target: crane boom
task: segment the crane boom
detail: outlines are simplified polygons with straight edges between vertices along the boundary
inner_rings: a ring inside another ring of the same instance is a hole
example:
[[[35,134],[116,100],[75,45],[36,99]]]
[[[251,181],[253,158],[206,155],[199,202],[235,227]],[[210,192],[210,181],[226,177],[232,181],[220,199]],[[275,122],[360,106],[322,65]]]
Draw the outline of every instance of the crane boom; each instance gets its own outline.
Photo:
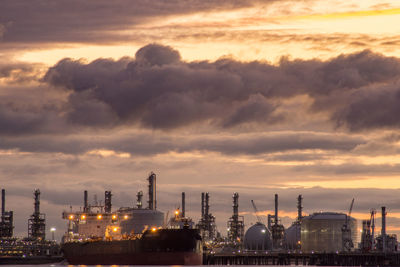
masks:
[[[354,198],[353,198],[350,206],[348,216],[346,216],[345,225],[346,229],[348,226],[348,219],[351,215],[353,207],[354,202]]]
[[[251,201],[252,205],[255,212],[255,214],[257,218],[257,222],[262,223],[262,220],[258,213],[259,213],[259,212],[254,201],[252,199]]]
[[[352,211],[354,202],[354,198],[353,198],[351,203],[349,211],[349,215],[348,215],[350,218]]]

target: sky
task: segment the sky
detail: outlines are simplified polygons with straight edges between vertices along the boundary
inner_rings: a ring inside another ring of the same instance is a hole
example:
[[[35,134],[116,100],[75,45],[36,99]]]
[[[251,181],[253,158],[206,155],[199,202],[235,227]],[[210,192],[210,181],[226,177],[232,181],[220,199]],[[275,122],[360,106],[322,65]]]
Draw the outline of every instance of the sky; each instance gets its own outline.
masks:
[[[7,194],[6,208],[15,212],[15,235],[27,236],[27,219],[33,211],[33,189],[41,189],[41,211],[46,213],[48,236],[50,227],[57,227],[56,235],[59,239],[67,227],[60,214],[71,206],[77,211],[83,204],[83,190],[88,190],[90,199],[103,199],[105,190],[113,191],[113,207],[134,206],[136,192],[147,189],[146,179],[151,171],[157,174],[158,208],[166,213],[179,207],[181,191],[186,191],[187,214],[195,220],[199,220],[201,192],[210,192],[211,212],[215,215],[219,231],[226,235],[226,224],[232,212],[232,193],[239,192],[239,207],[247,228],[257,221],[250,200],[254,200],[262,216],[272,212],[275,193],[279,194],[281,221],[287,227],[295,220],[297,195],[303,194],[304,214],[322,211],[348,212],[351,201],[355,197],[353,215],[360,221],[369,218],[370,209],[388,208],[388,233],[400,234],[400,116],[400,5],[399,1],[355,0],[219,0],[151,0],[99,0],[22,1],[6,0],[0,2],[0,181]]]

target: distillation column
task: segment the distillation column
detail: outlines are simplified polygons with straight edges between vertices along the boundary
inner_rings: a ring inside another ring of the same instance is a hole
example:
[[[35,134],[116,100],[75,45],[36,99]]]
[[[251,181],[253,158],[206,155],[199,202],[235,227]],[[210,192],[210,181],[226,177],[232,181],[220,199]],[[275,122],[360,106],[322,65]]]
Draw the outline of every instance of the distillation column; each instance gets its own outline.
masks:
[[[40,191],[41,190],[37,189],[34,192],[34,213],[33,213],[28,221],[28,238],[34,239],[45,240],[45,215],[40,213]]]
[[[148,178],[149,184],[149,188],[148,193],[149,197],[148,208],[151,210],[156,210],[156,174],[152,172],[151,172]]]

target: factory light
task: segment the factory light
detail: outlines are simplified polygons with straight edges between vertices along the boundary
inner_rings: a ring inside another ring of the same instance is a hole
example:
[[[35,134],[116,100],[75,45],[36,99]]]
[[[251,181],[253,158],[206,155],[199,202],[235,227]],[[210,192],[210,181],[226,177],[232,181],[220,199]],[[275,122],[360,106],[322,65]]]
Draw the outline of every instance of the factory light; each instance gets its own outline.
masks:
[[[113,220],[117,219],[117,215],[113,214],[112,217]]]
[[[158,229],[156,227],[152,227],[151,230],[153,232],[154,232]]]
[[[69,219],[72,220],[74,219],[74,215],[70,214],[72,215],[69,215]]]
[[[128,215],[124,215],[124,219],[128,219],[129,218]]]
[[[117,232],[118,231],[118,227],[113,227],[112,231],[113,229],[113,232]]]
[[[56,230],[56,228],[55,227],[51,227],[50,230],[50,231],[52,234],[52,240],[55,240],[55,238],[54,234]]]
[[[179,215],[179,210],[175,210],[175,215]]]
[[[266,230],[264,229],[261,230],[262,233],[266,233]]]
[[[97,217],[97,219],[100,219],[98,220],[102,219],[102,215],[100,213]]]
[[[86,219],[86,215],[82,214],[84,215],[81,215],[81,219],[84,220]]]

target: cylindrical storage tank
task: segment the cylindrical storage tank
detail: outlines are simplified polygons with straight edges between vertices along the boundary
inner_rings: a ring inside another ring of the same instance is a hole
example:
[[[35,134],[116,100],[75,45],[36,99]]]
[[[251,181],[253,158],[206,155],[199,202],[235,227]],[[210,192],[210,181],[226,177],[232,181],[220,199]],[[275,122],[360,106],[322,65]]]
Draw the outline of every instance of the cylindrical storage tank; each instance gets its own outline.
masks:
[[[303,218],[301,224],[301,250],[304,252],[339,252],[343,250],[342,235],[342,228],[345,223],[346,217],[347,215],[342,213],[326,212],[322,212],[320,213],[315,213]],[[357,234],[357,220],[349,216],[348,221],[348,225],[351,230],[351,237],[354,245],[356,244]]]
[[[272,248],[272,243],[271,234],[270,232],[264,224],[257,222],[257,223],[250,227],[246,232],[244,238],[244,245],[245,249],[250,250],[271,250]]]
[[[162,227],[164,220],[164,214],[161,212],[156,210],[142,209],[129,209],[131,210],[120,211],[119,215],[120,219],[121,234],[139,234],[143,232],[146,228],[157,227]]]
[[[285,243],[287,248],[291,250],[299,249],[300,248],[301,232],[301,227],[299,222],[294,222],[290,227],[285,230]]]

